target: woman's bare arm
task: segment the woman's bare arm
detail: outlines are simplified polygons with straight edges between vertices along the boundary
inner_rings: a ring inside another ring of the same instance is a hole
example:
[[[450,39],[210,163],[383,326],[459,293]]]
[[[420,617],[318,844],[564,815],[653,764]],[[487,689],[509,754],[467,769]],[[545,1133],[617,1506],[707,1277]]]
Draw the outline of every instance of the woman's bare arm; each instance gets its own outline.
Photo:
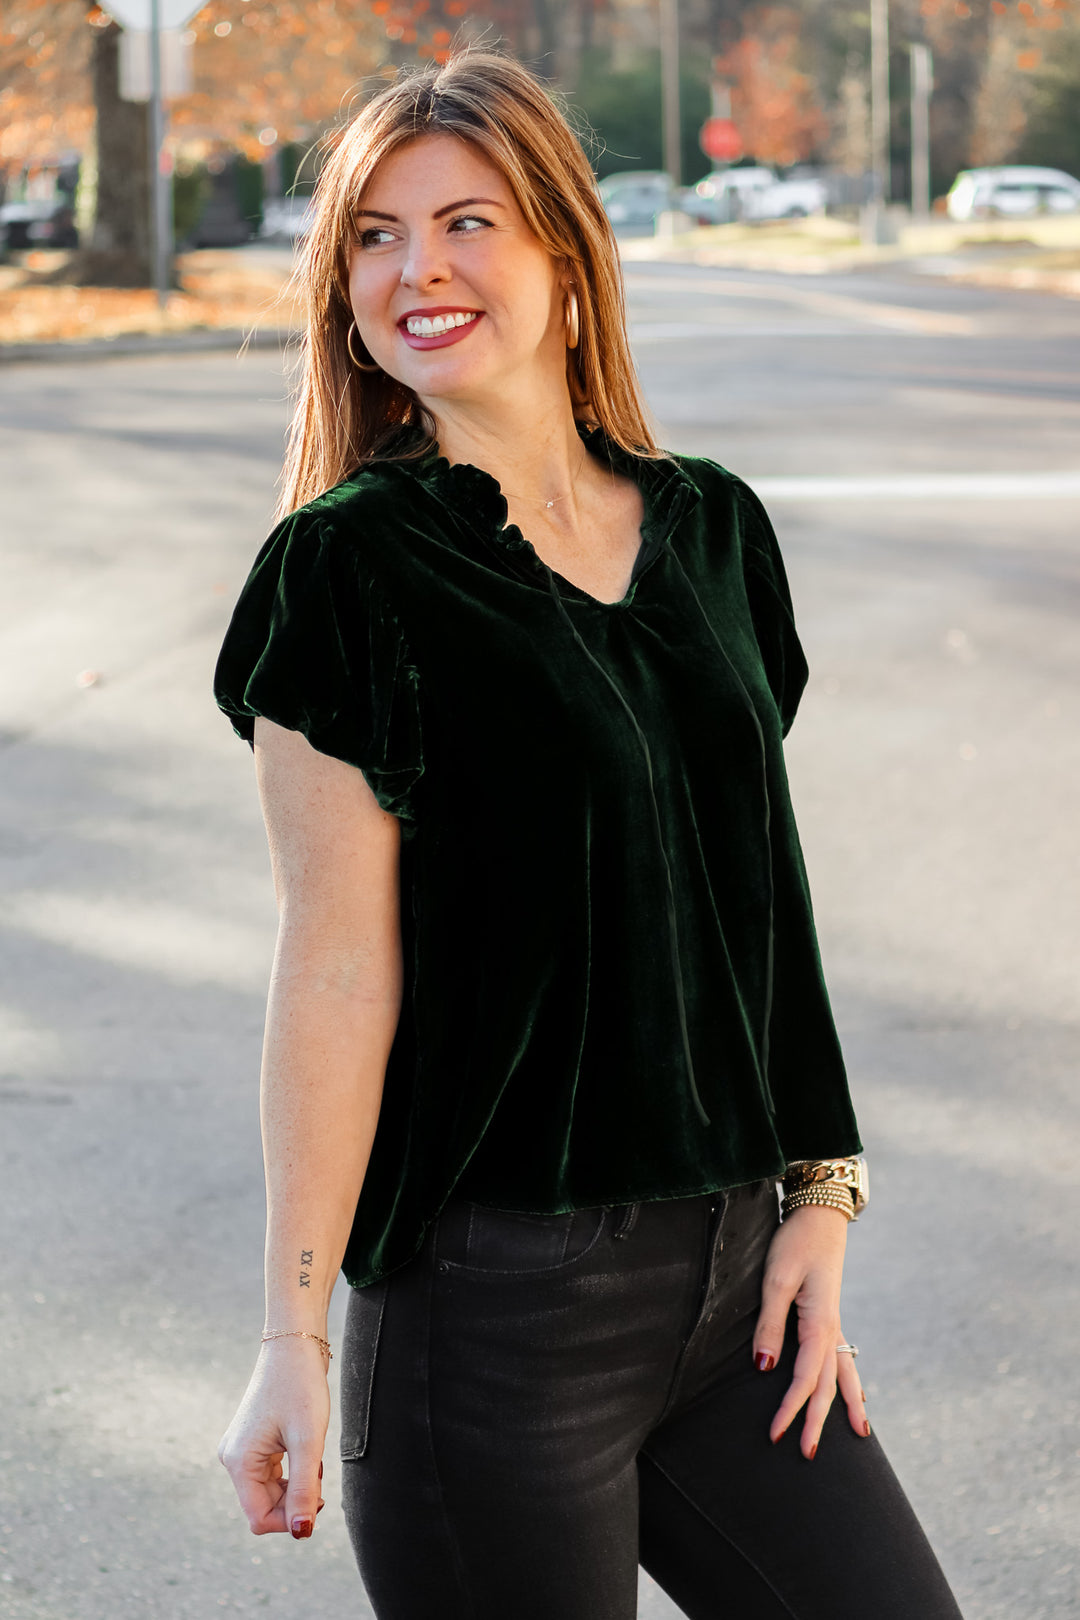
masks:
[[[267,1193],[266,1328],[325,1335],[328,1306],[343,1255],[376,1130],[387,1061],[401,1009],[402,973],[399,904],[399,823],[380,808],[360,770],[314,750],[301,735],[259,718],[256,723],[255,760],[279,912],[279,931],[269,993],[262,1073],[261,1110]],[[250,1385],[219,1450],[254,1533],[289,1530],[298,1537],[311,1533],[319,1499],[318,1480],[329,1411],[323,1354],[311,1339],[288,1337],[263,1343]],[[289,1457],[289,1479],[283,1479],[282,1458]]]

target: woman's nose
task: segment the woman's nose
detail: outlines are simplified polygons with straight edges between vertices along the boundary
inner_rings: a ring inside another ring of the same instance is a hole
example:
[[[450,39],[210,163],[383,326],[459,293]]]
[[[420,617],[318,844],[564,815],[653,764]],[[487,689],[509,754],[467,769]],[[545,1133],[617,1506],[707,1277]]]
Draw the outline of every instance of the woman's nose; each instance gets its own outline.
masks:
[[[425,235],[417,235],[410,239],[401,275],[402,284],[421,290],[450,279],[451,273],[440,242]]]

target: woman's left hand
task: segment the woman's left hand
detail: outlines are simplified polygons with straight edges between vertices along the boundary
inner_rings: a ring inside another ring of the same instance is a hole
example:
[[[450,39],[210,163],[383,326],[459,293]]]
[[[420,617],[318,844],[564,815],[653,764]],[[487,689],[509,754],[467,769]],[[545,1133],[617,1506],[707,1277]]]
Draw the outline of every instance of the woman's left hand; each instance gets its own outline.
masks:
[[[828,1412],[839,1387],[852,1428],[860,1435],[870,1435],[861,1381],[850,1352],[838,1354],[836,1347],[844,1341],[840,1318],[840,1297],[848,1220],[840,1210],[813,1204],[792,1211],[782,1222],[771,1243],[766,1260],[760,1312],[753,1342],[755,1365],[765,1373],[778,1363],[792,1303],[797,1307],[799,1348],[795,1362],[793,1379],[770,1425],[770,1438],[774,1443],[780,1439],[805,1404],[807,1410],[799,1445],[803,1456],[813,1459]]]

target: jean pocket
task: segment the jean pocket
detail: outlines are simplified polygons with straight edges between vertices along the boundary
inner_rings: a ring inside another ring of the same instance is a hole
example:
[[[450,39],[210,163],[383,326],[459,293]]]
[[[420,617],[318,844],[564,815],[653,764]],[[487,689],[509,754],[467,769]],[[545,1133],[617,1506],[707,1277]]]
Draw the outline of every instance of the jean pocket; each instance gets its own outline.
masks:
[[[362,1288],[351,1289],[346,1315],[340,1385],[341,1429],[340,1456],[342,1461],[352,1461],[363,1457],[368,1441],[377,1354],[389,1278],[384,1278]]]
[[[456,1198],[445,1205],[437,1223],[436,1256],[440,1268],[504,1276],[534,1276],[567,1270],[585,1258],[596,1244],[604,1228],[607,1208],[598,1206],[555,1214],[540,1214],[496,1209]]]

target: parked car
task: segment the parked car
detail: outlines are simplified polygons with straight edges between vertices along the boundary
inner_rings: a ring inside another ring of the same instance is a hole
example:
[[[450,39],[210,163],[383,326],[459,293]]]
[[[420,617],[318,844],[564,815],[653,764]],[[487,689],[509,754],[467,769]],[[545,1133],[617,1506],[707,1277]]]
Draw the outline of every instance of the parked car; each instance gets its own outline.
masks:
[[[1020,165],[965,170],[958,174],[948,194],[946,205],[948,216],[957,221],[999,217],[1026,217],[1046,213],[1068,213],[1080,211],[1080,181],[1061,170]]]
[[[747,192],[744,201],[744,218],[757,221],[803,218],[812,214],[824,212],[829,199],[827,183],[819,178],[787,178],[763,187],[756,187]]]
[[[680,200],[681,208],[702,225],[727,223],[746,217],[754,194],[774,186],[778,180],[773,169],[763,166],[748,166],[715,171],[684,192]]]
[[[262,221],[258,234],[261,240],[284,242],[296,242],[303,239],[311,229],[314,217],[314,205],[311,197],[291,195],[282,197],[266,199],[263,204]]]
[[[9,202],[0,207],[0,246],[7,250],[47,247],[58,248],[77,248],[79,240],[70,199],[62,196],[58,199]]]
[[[669,174],[658,171],[628,171],[610,175],[600,182],[598,189],[601,200],[612,224],[616,226],[653,226],[658,214],[678,207],[678,193]]]

